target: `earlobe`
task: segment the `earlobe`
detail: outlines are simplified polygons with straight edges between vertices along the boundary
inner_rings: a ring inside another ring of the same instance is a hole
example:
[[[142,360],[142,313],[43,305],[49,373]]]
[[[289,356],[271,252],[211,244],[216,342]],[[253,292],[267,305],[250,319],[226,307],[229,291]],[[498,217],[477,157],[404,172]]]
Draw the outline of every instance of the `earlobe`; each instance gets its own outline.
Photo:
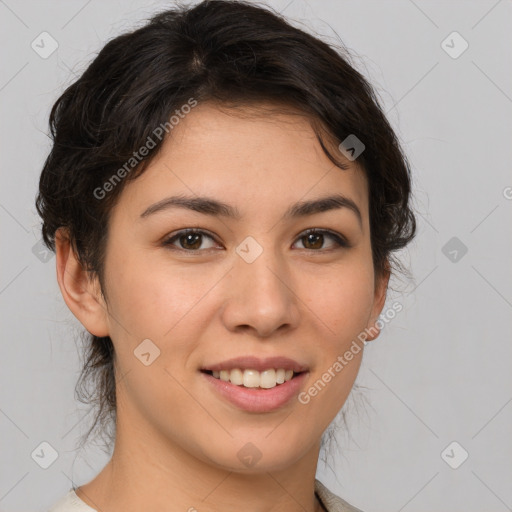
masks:
[[[91,280],[77,258],[71,245],[67,230],[59,227],[55,235],[57,280],[64,300],[71,311],[74,315],[90,333],[99,337],[109,336],[107,308],[102,296],[97,278]]]
[[[375,287],[374,302],[371,317],[370,317],[366,331],[366,341],[374,341],[380,334],[380,328],[377,322],[382,311],[386,300],[388,284],[391,272],[390,270],[389,263],[387,263],[385,272],[378,279]]]

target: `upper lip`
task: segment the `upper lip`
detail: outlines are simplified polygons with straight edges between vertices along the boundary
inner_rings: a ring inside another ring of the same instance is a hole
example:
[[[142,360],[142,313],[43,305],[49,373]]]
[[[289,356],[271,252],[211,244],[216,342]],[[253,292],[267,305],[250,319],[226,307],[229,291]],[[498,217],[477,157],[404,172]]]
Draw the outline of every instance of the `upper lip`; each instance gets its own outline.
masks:
[[[215,371],[239,369],[253,369],[261,372],[270,369],[278,369],[293,370],[296,374],[308,370],[307,366],[301,364],[294,360],[283,356],[274,357],[270,357],[262,359],[254,356],[242,356],[240,357],[234,358],[218,363],[209,365],[200,369],[202,370]]]

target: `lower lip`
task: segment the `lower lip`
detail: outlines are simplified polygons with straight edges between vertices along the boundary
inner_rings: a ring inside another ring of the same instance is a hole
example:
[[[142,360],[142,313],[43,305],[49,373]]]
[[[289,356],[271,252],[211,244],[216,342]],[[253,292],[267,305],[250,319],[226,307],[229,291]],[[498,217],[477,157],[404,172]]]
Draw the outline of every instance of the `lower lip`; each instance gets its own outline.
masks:
[[[288,381],[269,389],[253,388],[247,388],[243,386],[239,386],[216,378],[209,374],[201,372],[216,392],[217,392],[231,403],[241,409],[250,412],[270,412],[278,409],[286,404],[296,396],[298,395],[305,381],[308,372],[303,372]]]

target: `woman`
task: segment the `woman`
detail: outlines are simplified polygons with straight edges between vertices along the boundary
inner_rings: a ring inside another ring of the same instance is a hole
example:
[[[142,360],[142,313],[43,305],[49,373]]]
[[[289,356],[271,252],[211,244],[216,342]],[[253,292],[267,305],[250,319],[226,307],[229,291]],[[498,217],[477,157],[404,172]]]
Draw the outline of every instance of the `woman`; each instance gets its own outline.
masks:
[[[88,352],[82,378],[95,378],[99,408],[95,424],[110,432],[113,451],[110,461],[93,480],[69,491],[51,511],[219,510],[358,511],[314,478],[324,433],[345,402],[357,377],[365,343],[377,338],[390,275],[399,265],[392,255],[415,236],[415,219],[410,205],[411,183],[408,163],[370,85],[335,48],[294,27],[269,9],[242,2],[206,1],[192,7],[172,9],[154,16],[144,27],[110,40],[80,78],[59,97],[49,117],[54,145],[44,165],[36,204],[43,221],[43,240],[57,255],[57,279],[65,302],[88,332]]]

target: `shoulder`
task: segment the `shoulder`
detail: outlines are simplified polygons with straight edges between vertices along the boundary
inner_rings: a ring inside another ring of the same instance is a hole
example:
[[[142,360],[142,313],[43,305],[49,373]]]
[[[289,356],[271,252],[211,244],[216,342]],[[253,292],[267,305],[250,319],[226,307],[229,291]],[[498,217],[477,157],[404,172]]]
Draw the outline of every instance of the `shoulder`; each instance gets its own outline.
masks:
[[[315,478],[315,490],[328,512],[362,512],[361,510],[351,505],[341,498],[333,493],[318,480]],[[98,512],[80,499],[72,489],[51,507],[48,512]]]
[[[351,505],[341,498],[333,493],[322,484],[319,480],[315,479],[315,491],[324,505],[328,512],[362,512],[361,510]]]
[[[55,503],[53,505],[47,512],[98,512],[89,506],[83,501],[79,498],[72,488],[68,493]]]

